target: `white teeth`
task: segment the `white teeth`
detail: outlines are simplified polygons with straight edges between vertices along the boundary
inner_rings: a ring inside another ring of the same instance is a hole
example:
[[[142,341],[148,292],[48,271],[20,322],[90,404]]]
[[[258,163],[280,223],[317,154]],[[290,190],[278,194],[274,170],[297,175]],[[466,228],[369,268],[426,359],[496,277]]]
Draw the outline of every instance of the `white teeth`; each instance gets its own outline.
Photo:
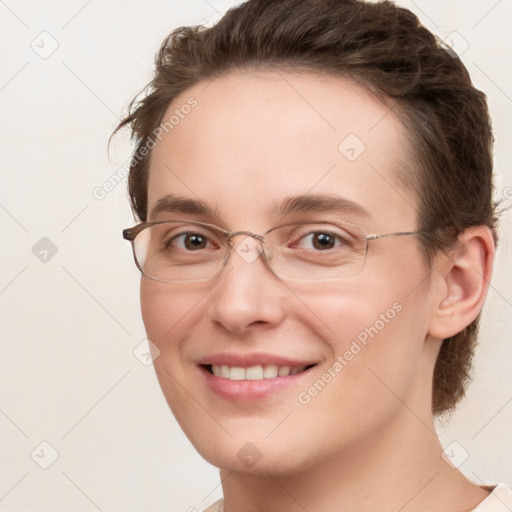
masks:
[[[266,378],[274,378],[278,376],[278,366],[276,365],[266,365],[263,370],[263,377]]]
[[[247,380],[262,380],[264,377],[263,368],[260,364],[256,366],[250,367],[245,370],[245,376]]]
[[[270,364],[268,365],[256,365],[248,368],[224,365],[211,365],[212,372],[215,376],[225,378],[232,380],[260,380],[279,377],[285,377],[290,375],[294,375],[305,370],[307,366],[295,367],[292,368],[289,366],[278,367],[277,365]]]
[[[245,368],[241,367],[231,367],[230,370],[229,380],[245,380],[246,378],[246,372]]]
[[[281,377],[286,376],[290,374],[290,367],[288,366],[284,366],[280,368],[279,367],[278,376]]]

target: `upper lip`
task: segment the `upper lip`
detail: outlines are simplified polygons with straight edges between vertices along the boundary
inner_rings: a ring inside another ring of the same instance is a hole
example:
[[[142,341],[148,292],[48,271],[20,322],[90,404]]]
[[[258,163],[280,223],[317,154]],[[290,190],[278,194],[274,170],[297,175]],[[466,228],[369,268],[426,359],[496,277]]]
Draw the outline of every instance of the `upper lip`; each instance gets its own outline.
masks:
[[[199,365],[225,365],[245,368],[258,365],[275,365],[280,367],[287,366],[294,367],[309,366],[317,363],[312,360],[302,360],[292,359],[288,357],[273,354],[261,353],[237,354],[239,353],[217,353],[201,358],[198,362]]]

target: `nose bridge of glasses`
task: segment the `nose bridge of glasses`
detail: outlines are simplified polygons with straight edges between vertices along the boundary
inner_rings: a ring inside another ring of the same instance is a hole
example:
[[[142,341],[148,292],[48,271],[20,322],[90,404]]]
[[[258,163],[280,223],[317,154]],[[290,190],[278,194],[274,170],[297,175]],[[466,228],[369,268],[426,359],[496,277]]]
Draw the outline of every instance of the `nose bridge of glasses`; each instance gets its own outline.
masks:
[[[250,237],[256,240],[260,243],[263,244],[264,240],[264,236],[262,235],[256,234],[249,231],[237,231],[229,234],[228,239],[231,241],[234,237],[242,235],[245,235],[246,237]]]
[[[249,231],[237,231],[229,234],[228,241],[229,239],[229,245],[228,252],[226,256],[227,260],[233,251],[237,253],[239,257],[247,263],[252,263],[257,260],[260,255],[262,255],[264,263],[268,264],[269,255],[268,255],[264,244],[265,240],[264,236],[259,234],[253,233]],[[243,236],[242,240],[237,244],[232,242],[233,238],[238,236]]]
[[[253,253],[257,253],[256,258],[261,252],[265,252],[264,245],[264,236],[247,231],[236,231],[229,233],[227,238],[228,246],[228,251],[231,252],[235,248],[238,253],[243,257],[244,253],[250,252],[251,248]],[[236,237],[240,237],[244,237],[237,244],[232,240]]]

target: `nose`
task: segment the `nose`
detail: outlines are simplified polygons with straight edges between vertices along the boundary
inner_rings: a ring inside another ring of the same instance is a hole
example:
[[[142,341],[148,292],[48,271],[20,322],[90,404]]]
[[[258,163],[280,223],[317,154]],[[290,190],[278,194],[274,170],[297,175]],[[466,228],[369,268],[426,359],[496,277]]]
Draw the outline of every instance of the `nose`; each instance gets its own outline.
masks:
[[[290,292],[284,283],[276,277],[265,263],[261,244],[249,235],[239,240],[233,240],[233,248],[228,263],[211,290],[209,314],[211,320],[219,327],[233,334],[240,336],[256,329],[267,329],[279,325],[285,317],[290,298]]]

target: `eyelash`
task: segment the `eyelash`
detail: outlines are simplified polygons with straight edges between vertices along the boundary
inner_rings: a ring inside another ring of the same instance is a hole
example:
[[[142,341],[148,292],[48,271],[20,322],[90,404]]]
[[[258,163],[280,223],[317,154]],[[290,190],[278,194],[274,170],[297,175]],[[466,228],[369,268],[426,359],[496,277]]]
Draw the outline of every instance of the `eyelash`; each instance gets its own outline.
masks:
[[[169,249],[173,248],[172,243],[181,238],[183,239],[184,244],[186,237],[195,236],[206,238],[210,245],[211,246],[215,245],[217,248],[221,245],[212,243],[212,237],[202,233],[195,231],[188,231],[180,233],[174,235],[164,242],[165,249]],[[182,251],[187,249],[180,248]]]
[[[292,245],[296,245],[301,241],[305,241],[308,237],[312,237],[311,243],[315,243],[313,241],[315,236],[321,235],[325,235],[329,237],[331,237],[335,239],[335,247],[346,244],[346,241],[342,239],[342,237],[338,234],[326,231],[312,231],[314,232],[309,232],[305,234],[301,235],[297,242],[293,242],[295,243]],[[336,244],[336,240],[337,241],[341,242],[338,244]]]

